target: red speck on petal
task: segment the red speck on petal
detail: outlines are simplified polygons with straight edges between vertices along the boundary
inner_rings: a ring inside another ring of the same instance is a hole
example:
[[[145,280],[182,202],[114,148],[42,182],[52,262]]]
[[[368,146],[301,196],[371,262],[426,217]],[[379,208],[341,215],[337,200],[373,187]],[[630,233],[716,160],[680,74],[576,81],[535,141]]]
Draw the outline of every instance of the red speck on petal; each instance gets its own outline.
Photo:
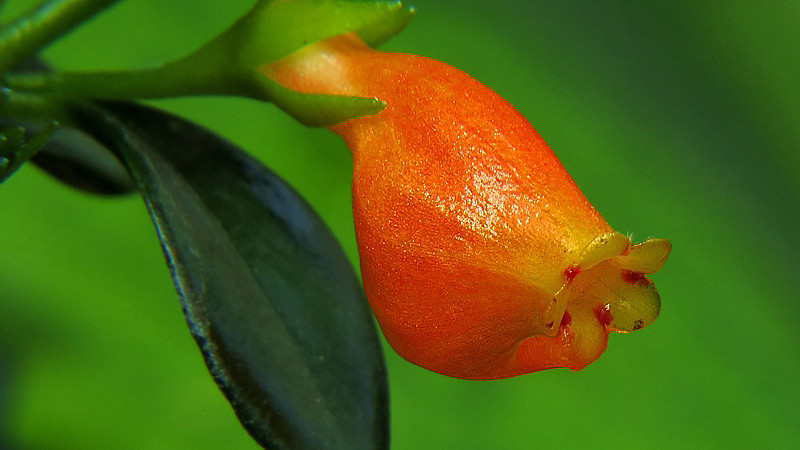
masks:
[[[567,279],[568,282],[570,282],[580,273],[581,269],[576,265],[572,265],[568,267],[565,270],[564,274]]]
[[[598,306],[593,310],[599,322],[605,326],[607,326],[613,321],[613,316],[610,310],[610,305],[606,304],[607,305]]]
[[[562,328],[567,327],[571,324],[572,320],[570,313],[565,311],[561,321],[560,327]]]
[[[623,270],[621,273],[622,279],[626,282],[630,284],[649,284],[649,280],[646,278],[644,273],[626,270]]]

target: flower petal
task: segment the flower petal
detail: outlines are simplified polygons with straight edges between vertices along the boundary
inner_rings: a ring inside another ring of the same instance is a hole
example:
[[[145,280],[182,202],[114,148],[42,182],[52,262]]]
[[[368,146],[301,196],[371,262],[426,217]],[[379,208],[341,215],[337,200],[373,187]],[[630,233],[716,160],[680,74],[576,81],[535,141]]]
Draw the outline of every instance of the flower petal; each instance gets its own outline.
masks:
[[[669,240],[665,239],[649,239],[644,242],[631,246],[627,253],[618,258],[618,262],[621,268],[637,272],[648,273],[654,273],[659,271],[665,262],[671,250],[671,244]]]
[[[651,324],[657,318],[660,308],[660,298],[654,284],[641,272],[636,272],[621,268],[615,258],[601,263],[577,277],[572,288],[571,303],[585,303],[591,305],[606,305],[610,314],[607,320],[611,330],[623,332],[631,332]]]

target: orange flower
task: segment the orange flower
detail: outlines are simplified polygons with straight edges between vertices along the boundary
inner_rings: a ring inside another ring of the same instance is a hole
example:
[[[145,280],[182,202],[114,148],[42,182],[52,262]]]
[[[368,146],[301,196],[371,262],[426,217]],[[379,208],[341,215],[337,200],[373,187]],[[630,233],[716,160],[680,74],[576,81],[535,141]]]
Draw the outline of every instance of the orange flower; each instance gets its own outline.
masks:
[[[308,46],[281,61],[262,67],[261,72],[285,86],[303,92],[375,97],[386,102],[386,109],[376,115],[358,118],[331,127],[349,146],[354,161],[353,204],[363,280],[367,296],[387,340],[400,355],[418,365],[446,375],[472,379],[502,378],[554,367],[583,368],[604,352],[610,331],[631,331],[649,325],[656,317],[661,303],[655,287],[644,275],[659,270],[671,249],[669,241],[652,239],[634,246],[626,236],[614,232],[587,200],[534,128],[511,106],[491,90],[455,68],[427,58],[372,50],[353,35],[344,35]]]

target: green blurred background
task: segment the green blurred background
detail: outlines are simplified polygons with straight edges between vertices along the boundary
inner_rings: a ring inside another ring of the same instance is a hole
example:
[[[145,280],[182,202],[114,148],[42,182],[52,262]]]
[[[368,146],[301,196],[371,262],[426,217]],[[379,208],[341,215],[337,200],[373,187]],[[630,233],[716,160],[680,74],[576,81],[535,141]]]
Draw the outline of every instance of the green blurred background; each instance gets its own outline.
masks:
[[[581,372],[553,370],[500,381],[478,382],[447,378],[406,363],[386,347],[392,403],[392,442],[395,449],[439,448],[634,447],[661,448],[776,448],[796,446],[800,435],[800,275],[797,268],[800,239],[800,1],[657,2],[622,1],[494,2],[471,0],[416,0],[417,14],[410,27],[384,48],[435,57],[465,70],[506,97],[536,126],[588,197],[614,228],[639,240],[652,236],[672,239],[674,250],[663,271],[653,277],[662,295],[662,314],[653,326],[631,335],[613,335],[605,355]],[[150,221],[139,198],[104,199],[68,189],[28,166],[0,187],[0,403],[0,441],[34,449],[87,448],[255,448],[208,374],[186,326]],[[201,98],[153,102],[212,128],[256,155],[293,184],[319,211],[356,261],[349,196],[350,160],[345,146],[328,131],[302,128],[274,107],[246,100]],[[127,0],[46,51],[46,60],[58,67],[74,69],[133,68],[157,64],[188,52],[233,22],[253,1]],[[10,0],[8,13],[26,8],[31,2]]]

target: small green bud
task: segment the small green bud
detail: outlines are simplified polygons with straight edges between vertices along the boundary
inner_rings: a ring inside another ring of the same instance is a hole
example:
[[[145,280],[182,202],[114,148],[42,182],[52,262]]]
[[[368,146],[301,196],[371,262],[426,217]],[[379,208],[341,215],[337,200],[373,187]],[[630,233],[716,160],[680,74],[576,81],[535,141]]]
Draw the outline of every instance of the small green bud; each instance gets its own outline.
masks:
[[[20,168],[22,164],[31,158],[46,145],[55,130],[57,124],[53,122],[39,129],[30,139],[25,140],[25,128],[17,126],[6,127],[0,130],[0,183],[4,181]]]

